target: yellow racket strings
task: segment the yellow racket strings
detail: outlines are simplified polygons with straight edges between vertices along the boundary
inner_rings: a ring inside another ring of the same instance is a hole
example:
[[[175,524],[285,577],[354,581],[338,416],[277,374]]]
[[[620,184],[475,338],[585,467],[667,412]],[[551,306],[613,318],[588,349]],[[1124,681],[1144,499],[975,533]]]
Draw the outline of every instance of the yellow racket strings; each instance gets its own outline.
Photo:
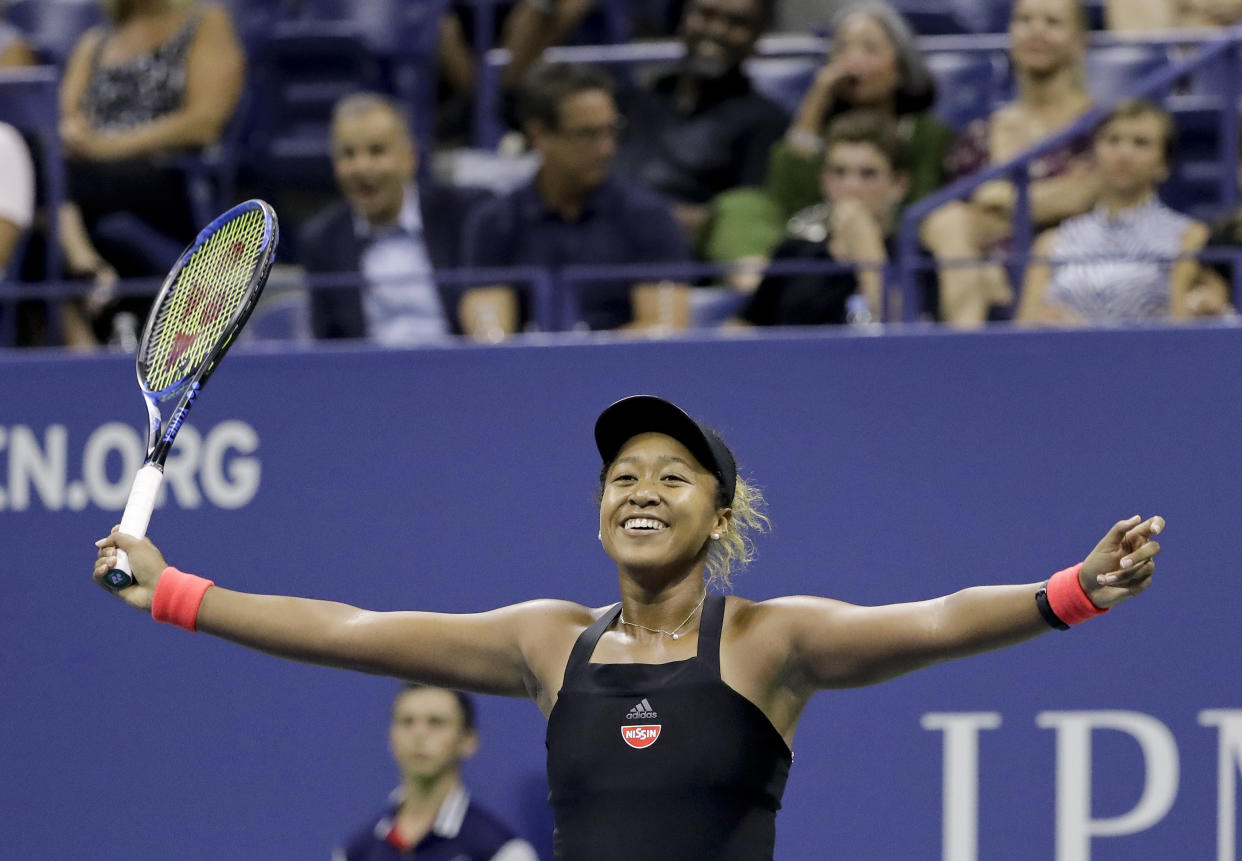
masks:
[[[262,254],[265,223],[264,211],[254,208],[223,225],[193,254],[179,273],[156,314],[145,358],[147,385],[150,391],[162,391],[190,375],[213,351],[246,296],[248,286]]]

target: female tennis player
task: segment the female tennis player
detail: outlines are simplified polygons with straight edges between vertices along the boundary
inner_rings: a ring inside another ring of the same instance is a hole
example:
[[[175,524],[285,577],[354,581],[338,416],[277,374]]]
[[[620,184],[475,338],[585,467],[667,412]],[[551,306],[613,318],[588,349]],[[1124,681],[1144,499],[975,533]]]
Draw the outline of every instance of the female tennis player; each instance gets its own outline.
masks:
[[[548,769],[557,859],[750,861],[773,858],[775,817],[792,759],[790,749],[801,711],[816,690],[876,683],[937,662],[1008,646],[1088,619],[1144,591],[1151,582],[1163,518],[1131,518],[1115,524],[1082,563],[1034,584],[975,587],[928,601],[876,607],[857,606],[818,597],[789,597],[759,602],[707,593],[750,555],[749,532],[766,525],[757,491],[738,475],[732,453],[715,433],[666,400],[636,395],[613,404],[599,416],[594,433],[602,459],[598,538],[619,569],[620,603],[594,609],[563,601],[538,600],[481,613],[373,612],[326,601],[240,593],[170,567],[152,542],[115,533],[101,541],[93,578],[102,583],[118,548],[128,551],[137,583],[116,594],[153,617],[287,658],[479,692],[534,699],[547,718]]]

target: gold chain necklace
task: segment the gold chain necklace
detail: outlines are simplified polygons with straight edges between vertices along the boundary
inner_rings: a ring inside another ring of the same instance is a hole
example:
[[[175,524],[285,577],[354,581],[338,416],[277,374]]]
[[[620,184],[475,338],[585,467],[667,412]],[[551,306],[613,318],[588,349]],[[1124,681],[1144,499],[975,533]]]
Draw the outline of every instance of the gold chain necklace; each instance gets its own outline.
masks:
[[[699,603],[692,609],[690,613],[680,624],[670,631],[657,628],[653,628],[637,623],[627,621],[624,616],[624,610],[621,611],[619,620],[621,625],[626,626],[639,628],[650,632],[668,636],[674,640],[678,640],[680,636],[678,632],[687,624],[704,603],[706,596],[706,591]]]

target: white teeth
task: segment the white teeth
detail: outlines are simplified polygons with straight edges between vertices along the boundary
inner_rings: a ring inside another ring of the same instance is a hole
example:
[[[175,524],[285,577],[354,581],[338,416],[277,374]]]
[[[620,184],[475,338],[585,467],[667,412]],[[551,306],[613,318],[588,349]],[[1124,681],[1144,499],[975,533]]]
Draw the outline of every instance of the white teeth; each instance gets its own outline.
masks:
[[[667,525],[661,521],[650,518],[633,517],[625,520],[623,524],[624,528],[631,529],[661,530],[667,528]]]

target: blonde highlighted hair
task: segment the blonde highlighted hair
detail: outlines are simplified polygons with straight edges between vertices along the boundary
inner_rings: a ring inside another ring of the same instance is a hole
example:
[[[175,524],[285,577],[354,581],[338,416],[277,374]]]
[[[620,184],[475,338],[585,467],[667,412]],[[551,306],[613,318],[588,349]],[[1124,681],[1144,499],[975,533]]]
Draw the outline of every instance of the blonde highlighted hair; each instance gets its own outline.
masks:
[[[765,512],[766,502],[759,488],[738,475],[734,495],[731,506],[732,516],[727,529],[720,539],[711,541],[705,563],[707,585],[728,588],[732,587],[732,575],[751,561],[755,555],[754,534],[769,531],[771,524]]]

